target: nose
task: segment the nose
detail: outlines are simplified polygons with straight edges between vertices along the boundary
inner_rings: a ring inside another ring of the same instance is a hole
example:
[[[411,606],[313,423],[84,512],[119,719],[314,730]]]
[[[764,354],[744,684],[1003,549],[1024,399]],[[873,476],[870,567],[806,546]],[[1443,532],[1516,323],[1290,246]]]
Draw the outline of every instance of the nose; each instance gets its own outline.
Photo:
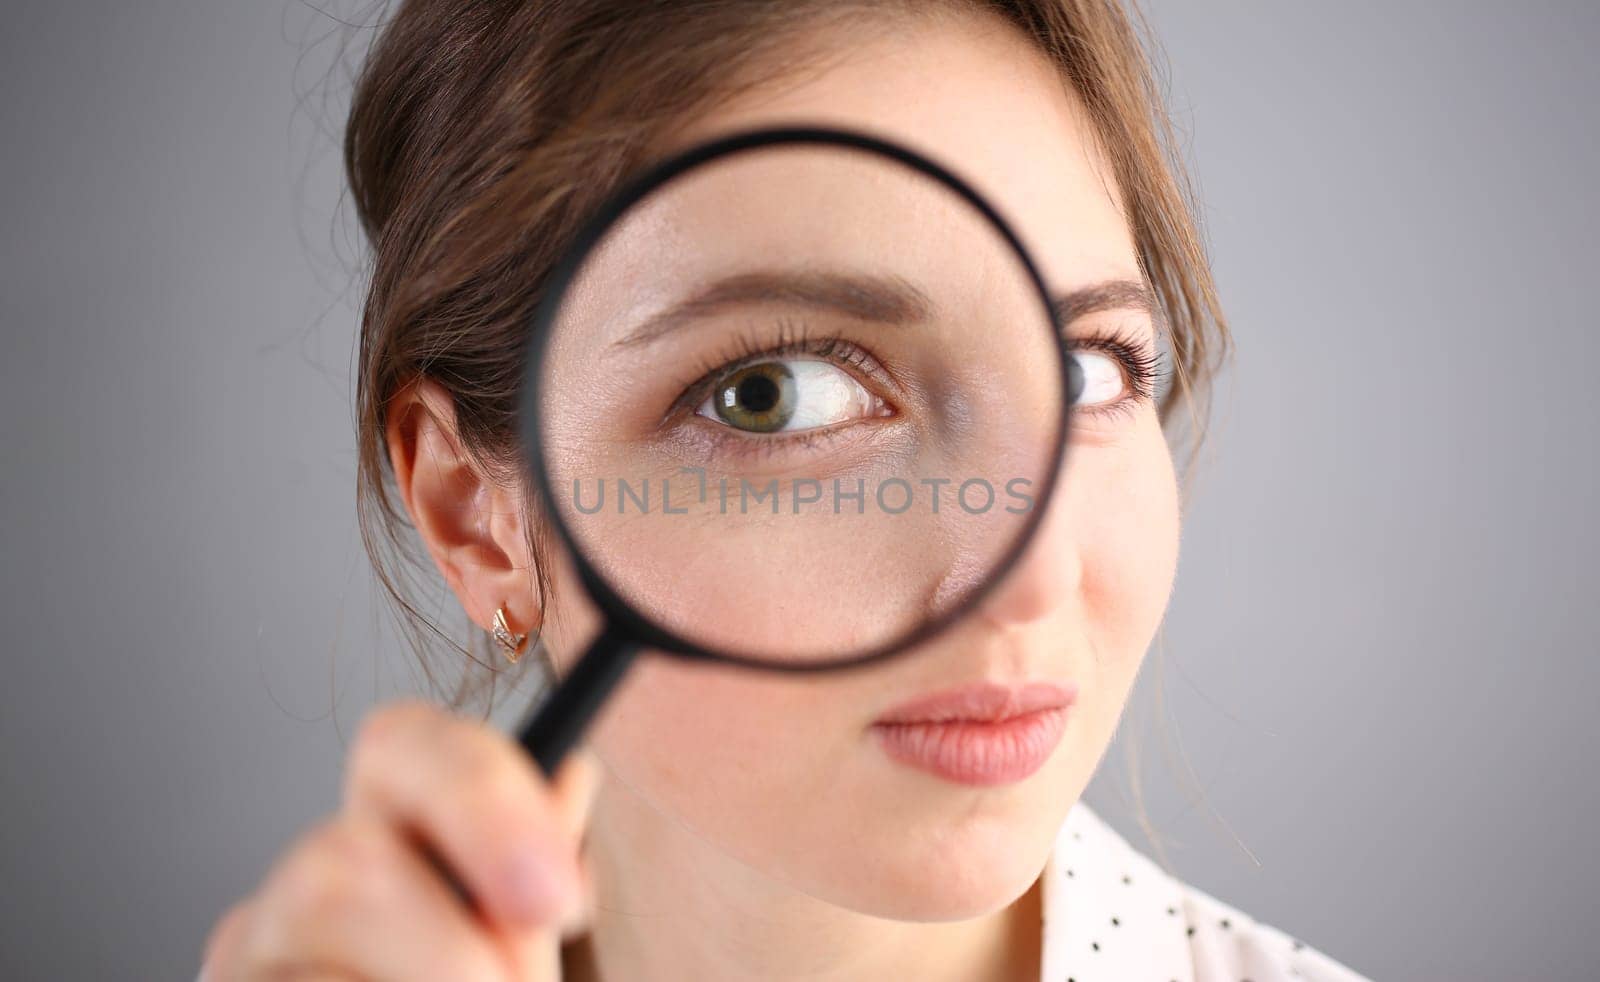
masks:
[[[1082,558],[1069,533],[1067,518],[1068,511],[1059,500],[1049,507],[1024,549],[1010,569],[1000,573],[1000,578],[980,603],[976,615],[999,627],[1022,625],[1043,618],[1065,605],[1079,588],[1082,575]]]

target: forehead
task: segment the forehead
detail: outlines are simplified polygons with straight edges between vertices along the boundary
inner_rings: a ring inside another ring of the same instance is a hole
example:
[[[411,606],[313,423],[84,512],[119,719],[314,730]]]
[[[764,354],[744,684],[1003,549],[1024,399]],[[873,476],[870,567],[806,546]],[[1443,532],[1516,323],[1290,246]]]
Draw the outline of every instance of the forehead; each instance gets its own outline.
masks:
[[[752,89],[696,118],[675,136],[671,150],[735,129],[786,122],[846,126],[879,134],[937,159],[975,186],[1007,218],[1035,258],[1052,289],[1064,290],[1116,276],[1139,278],[1135,247],[1119,199],[1119,189],[1082,103],[1039,49],[1018,30],[995,15],[973,13],[935,18],[906,18],[833,38],[825,34],[805,39],[808,49],[822,52],[813,71]]]
[[[1050,334],[1048,313],[1014,251],[989,220],[944,185],[882,157],[825,146],[782,144],[726,156],[678,175],[618,216],[585,260],[562,307],[571,327],[561,333],[595,347],[651,343],[684,327],[732,317],[737,308],[801,309],[876,324],[917,324],[921,335],[956,353],[971,344],[991,343],[1004,326]]]

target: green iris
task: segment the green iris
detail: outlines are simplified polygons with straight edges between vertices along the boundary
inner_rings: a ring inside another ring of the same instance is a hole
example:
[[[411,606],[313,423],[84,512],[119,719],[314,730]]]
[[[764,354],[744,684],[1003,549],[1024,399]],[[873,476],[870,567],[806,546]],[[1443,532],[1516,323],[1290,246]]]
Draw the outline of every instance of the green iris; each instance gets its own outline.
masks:
[[[782,429],[793,417],[796,407],[796,385],[794,375],[783,361],[769,361],[748,366],[727,376],[714,391],[711,400],[719,418],[736,428],[756,432],[772,432]]]

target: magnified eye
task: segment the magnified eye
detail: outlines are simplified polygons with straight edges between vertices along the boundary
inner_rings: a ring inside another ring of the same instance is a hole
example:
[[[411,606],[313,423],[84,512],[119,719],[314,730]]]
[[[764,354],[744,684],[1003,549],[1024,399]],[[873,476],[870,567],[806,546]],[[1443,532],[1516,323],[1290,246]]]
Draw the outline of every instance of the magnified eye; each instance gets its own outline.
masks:
[[[1078,360],[1083,372],[1083,388],[1081,396],[1075,406],[1082,407],[1116,401],[1123,393],[1125,387],[1124,372],[1118,360],[1114,356],[1098,351],[1081,349],[1073,352],[1073,356]]]
[[[769,360],[742,367],[716,380],[710,395],[696,413],[722,422],[737,429],[759,433],[804,430],[835,425],[864,417],[886,415],[885,401],[869,392],[848,373],[829,363],[815,360]]]

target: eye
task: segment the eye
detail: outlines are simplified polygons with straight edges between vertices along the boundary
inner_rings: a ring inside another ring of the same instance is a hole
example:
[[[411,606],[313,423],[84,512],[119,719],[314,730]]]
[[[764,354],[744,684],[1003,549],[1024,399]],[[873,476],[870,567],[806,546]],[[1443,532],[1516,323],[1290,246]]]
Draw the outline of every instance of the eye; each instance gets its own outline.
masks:
[[[1100,351],[1082,349],[1072,352],[1083,371],[1083,391],[1075,407],[1091,407],[1115,401],[1122,396],[1125,388],[1124,371],[1119,358]]]
[[[836,425],[850,420],[890,414],[884,400],[868,391],[847,372],[825,361],[793,359],[764,361],[746,365],[715,380],[710,395],[695,412],[739,430],[756,433],[808,430]]]

